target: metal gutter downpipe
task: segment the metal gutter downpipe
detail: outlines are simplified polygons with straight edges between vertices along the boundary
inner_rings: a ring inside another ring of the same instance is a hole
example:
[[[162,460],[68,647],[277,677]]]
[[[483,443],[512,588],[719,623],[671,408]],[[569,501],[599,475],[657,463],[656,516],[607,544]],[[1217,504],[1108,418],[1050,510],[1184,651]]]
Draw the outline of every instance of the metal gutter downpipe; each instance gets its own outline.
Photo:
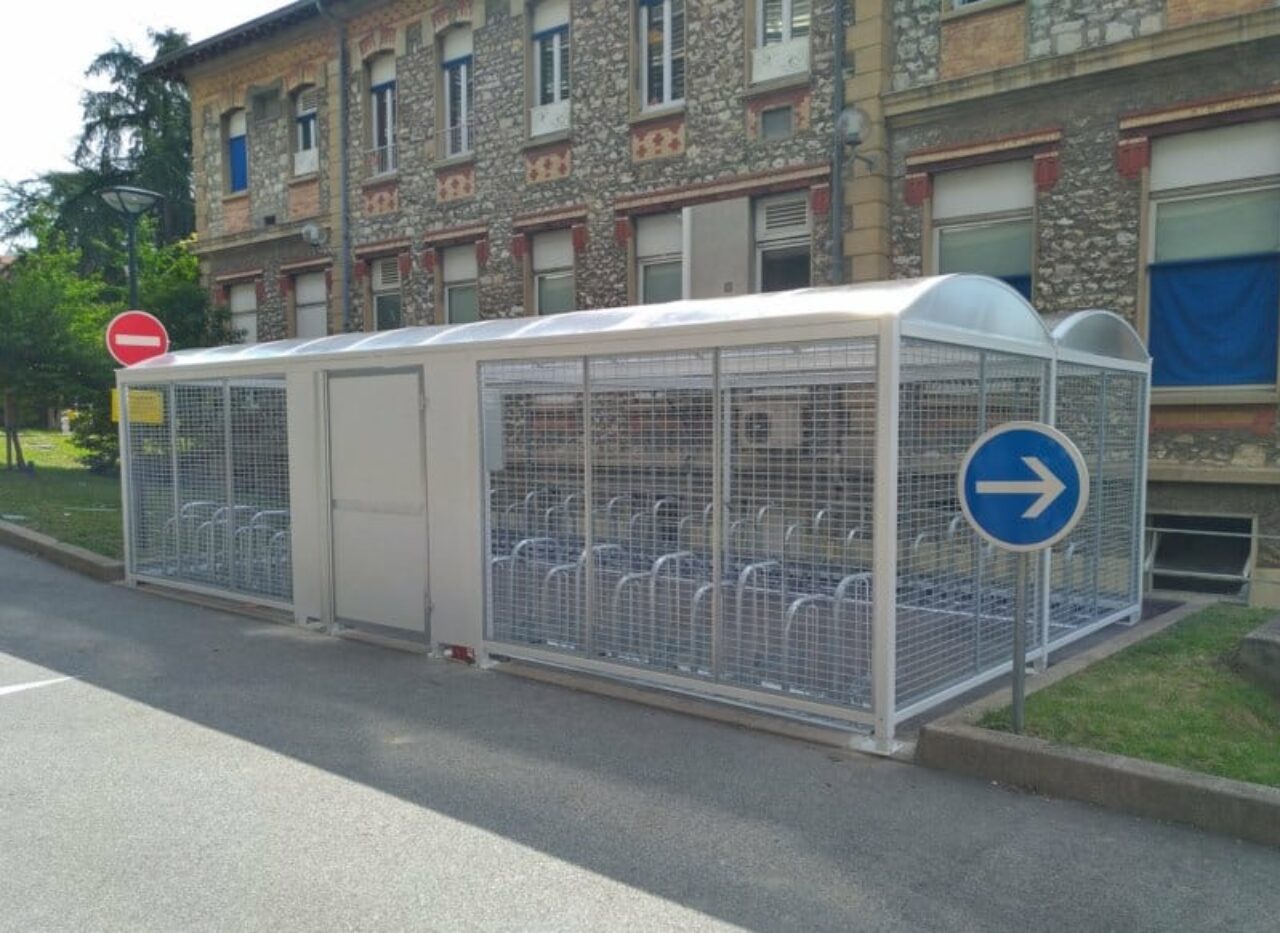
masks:
[[[347,20],[333,13],[329,6],[330,0],[315,0],[316,9],[323,16],[335,24],[338,32],[339,56],[339,122],[340,200],[342,291],[342,319],[344,332],[350,332],[352,321],[352,293],[351,284],[353,272],[351,233],[349,132],[350,80],[350,68],[347,29]]]
[[[833,57],[832,120],[832,167],[830,201],[831,242],[830,247],[830,280],[833,285],[843,284],[844,261],[843,252],[843,217],[844,209],[843,184],[845,145],[842,115],[845,107],[845,0],[835,0],[833,15]]]

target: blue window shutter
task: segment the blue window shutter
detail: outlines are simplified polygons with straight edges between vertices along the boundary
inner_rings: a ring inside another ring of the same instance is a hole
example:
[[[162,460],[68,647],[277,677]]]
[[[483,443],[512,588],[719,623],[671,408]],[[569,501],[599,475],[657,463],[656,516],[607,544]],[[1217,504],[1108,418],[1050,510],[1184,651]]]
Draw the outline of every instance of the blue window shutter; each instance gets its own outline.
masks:
[[[1274,385],[1277,374],[1277,339],[1280,311],[1280,255],[1262,255],[1154,264],[1150,266],[1149,348],[1153,358],[1153,386]]]
[[[246,137],[242,135],[230,138],[228,143],[230,191],[234,192],[245,191],[248,186],[248,179]]]
[[[1025,275],[1013,275],[1000,277],[1001,280],[1016,290],[1025,298],[1029,301],[1031,300],[1031,276],[1027,274]]]

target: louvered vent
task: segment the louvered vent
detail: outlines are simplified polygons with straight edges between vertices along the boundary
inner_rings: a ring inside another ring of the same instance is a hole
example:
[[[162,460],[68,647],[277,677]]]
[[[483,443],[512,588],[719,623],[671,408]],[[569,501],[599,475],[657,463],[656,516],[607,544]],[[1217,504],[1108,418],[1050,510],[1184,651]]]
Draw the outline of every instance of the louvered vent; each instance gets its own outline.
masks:
[[[768,202],[764,206],[764,231],[770,233],[800,229],[807,229],[808,221],[808,212],[806,199],[802,197]]]
[[[395,256],[376,260],[374,264],[374,276],[373,283],[375,290],[388,290],[400,287],[400,276],[399,261]]]
[[[316,87],[312,86],[303,89],[298,96],[298,110],[299,114],[304,114],[314,112],[318,109],[319,94]]]

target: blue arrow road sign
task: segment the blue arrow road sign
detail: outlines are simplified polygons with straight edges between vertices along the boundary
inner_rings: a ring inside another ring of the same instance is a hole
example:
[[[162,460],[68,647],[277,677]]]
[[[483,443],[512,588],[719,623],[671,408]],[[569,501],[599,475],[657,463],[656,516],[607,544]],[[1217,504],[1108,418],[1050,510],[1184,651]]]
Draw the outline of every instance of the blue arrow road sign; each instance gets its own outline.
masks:
[[[962,510],[973,527],[985,539],[1002,548],[1014,551],[1034,551],[1052,546],[1069,534],[1085,511],[1089,495],[1089,477],[1083,457],[1072,441],[1054,427],[1034,422],[1008,422],[984,434],[971,446],[961,465],[957,481]]]

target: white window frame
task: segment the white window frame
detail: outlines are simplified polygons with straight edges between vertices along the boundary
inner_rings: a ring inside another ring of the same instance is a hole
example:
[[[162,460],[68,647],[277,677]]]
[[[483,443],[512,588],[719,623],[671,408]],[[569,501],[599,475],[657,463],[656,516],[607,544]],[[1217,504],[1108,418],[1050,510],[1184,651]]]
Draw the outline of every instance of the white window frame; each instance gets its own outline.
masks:
[[[302,313],[304,309],[321,309],[323,313],[324,331],[323,337],[329,334],[329,291],[325,278],[325,273],[321,271],[299,272],[294,277],[293,297],[294,303],[294,324],[295,336],[302,336],[301,331]],[[299,300],[303,290],[302,285],[303,279],[319,279],[324,296],[322,301],[303,303]]]
[[[758,294],[763,292],[764,260],[768,253],[795,251],[803,247],[808,253],[810,268],[810,286],[812,286],[813,240],[813,220],[808,191],[792,192],[756,198],[752,205],[753,215],[752,233],[754,266],[753,291]],[[805,208],[805,223],[802,233],[798,224],[794,233],[764,233],[763,228],[763,217],[769,203],[802,200]]]
[[[451,295],[455,289],[471,288],[476,294],[476,315],[479,320],[478,265],[475,256],[476,243],[468,243],[444,248],[439,252],[440,277],[442,285],[442,295],[444,310],[444,323],[449,324],[458,323],[453,320]],[[457,275],[457,267],[451,260],[452,255],[468,260],[465,274]],[[470,254],[463,257],[459,251],[466,251]]]
[[[1150,194],[1148,206],[1148,228],[1146,265],[1143,270],[1144,282],[1147,281],[1149,266],[1155,263],[1158,244],[1158,210],[1164,204],[1280,189],[1280,175],[1218,182],[1206,185],[1166,189]],[[1214,399],[1229,401],[1274,400],[1280,389],[1280,359],[1277,363],[1278,376],[1277,383],[1191,386],[1152,386],[1153,400],[1178,401],[1194,397],[1196,401],[1206,401],[1206,393]],[[1145,288],[1142,330],[1144,339],[1150,340],[1152,320],[1150,288]],[[1276,318],[1280,323],[1280,307]]]
[[[318,89],[313,85],[300,88],[294,96],[295,142],[293,169],[295,177],[315,173],[318,169]],[[305,100],[310,93],[316,95],[308,108]],[[306,145],[308,134],[310,138],[310,145]]]
[[[569,101],[571,88],[564,88],[565,76],[564,71],[569,44],[569,25],[565,24],[534,35],[533,40],[534,46],[535,106],[549,106]],[[543,47],[549,41],[552,46],[552,57],[551,100],[543,100],[544,93],[547,89],[541,67],[542,61]]]
[[[676,211],[668,215],[671,219],[668,223],[676,223],[675,241],[666,248],[647,252],[642,243],[645,238],[644,227],[645,223],[662,222],[663,214],[639,216],[633,222],[636,233],[634,243],[636,266],[636,295],[640,304],[647,304],[650,300],[645,288],[645,271],[651,267],[675,263],[679,265],[681,272],[681,293],[677,301],[685,297],[685,277],[684,273],[685,259],[683,252],[684,232],[684,218],[683,211]]]
[[[228,303],[231,316],[231,325],[234,332],[242,337],[240,343],[247,345],[258,343],[259,319],[259,310],[257,296],[257,283],[241,281],[228,285]],[[237,296],[250,295],[252,307],[242,304],[238,307]],[[252,328],[239,326],[246,318],[251,320]]]
[[[394,173],[398,166],[397,128],[398,116],[397,107],[398,85],[397,77],[374,84],[372,76],[373,66],[371,61],[370,70],[370,136],[372,174],[378,175]],[[378,142],[380,135],[386,139],[385,145],[380,146]]]
[[[395,329],[404,326],[404,304],[403,283],[400,275],[399,256],[388,257],[384,256],[370,261],[371,269],[370,287],[373,331],[380,331],[378,309],[378,298],[390,295],[396,295],[400,302],[399,323]],[[396,270],[394,284],[387,284],[383,279],[383,270],[393,264]]]
[[[796,38],[808,39],[812,30],[813,2],[810,0],[810,24],[807,31],[800,37],[794,36],[794,0],[781,0],[782,6],[783,37],[777,43],[765,43],[765,13],[764,6],[767,0],[756,0],[756,48],[765,48],[769,45],[784,45]]]
[[[684,0],[663,0],[659,3],[640,6],[638,24],[641,73],[641,85],[640,92],[641,110],[653,110],[677,106],[684,102],[684,95],[675,98],[673,91],[672,20],[672,7],[675,2],[684,4]],[[651,104],[648,99],[649,79],[649,18],[652,6],[660,6],[663,11],[662,67],[663,71],[663,100]],[[687,9],[681,9],[686,18],[685,29],[685,38],[686,92],[687,88],[687,44],[688,38]]]
[[[978,214],[948,218],[933,223],[931,240],[930,273],[934,275],[940,274],[941,243],[944,232],[998,226],[1006,224],[1032,222],[1032,257],[1031,268],[1028,273],[1034,287],[1035,275],[1035,244],[1034,213],[1032,209],[1012,211],[996,212],[988,214]]]
[[[444,63],[443,72],[445,135],[445,155],[450,158],[465,155],[472,151],[471,127],[472,67],[472,56],[468,56]],[[459,83],[460,99],[456,104],[461,112],[455,114],[455,103],[452,98],[452,74],[456,70],[461,76]],[[454,129],[458,130],[458,138],[455,146]],[[460,117],[455,126],[454,116]]]

